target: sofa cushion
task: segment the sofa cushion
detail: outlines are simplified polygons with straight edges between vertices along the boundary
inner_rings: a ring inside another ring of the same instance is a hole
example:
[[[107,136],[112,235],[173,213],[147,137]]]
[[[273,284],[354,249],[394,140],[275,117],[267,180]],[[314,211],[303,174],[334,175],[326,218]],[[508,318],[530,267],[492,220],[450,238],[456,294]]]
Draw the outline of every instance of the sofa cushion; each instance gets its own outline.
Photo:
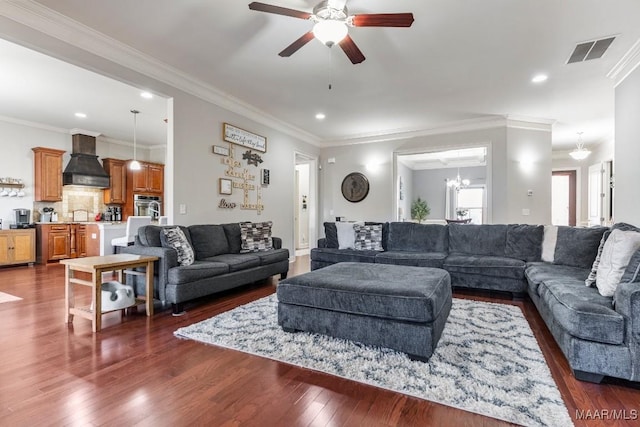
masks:
[[[358,251],[350,249],[319,248],[318,248],[313,248],[311,251],[311,260],[330,263],[349,262],[361,262],[374,263],[376,255],[380,252],[374,251]]]
[[[526,265],[524,261],[516,259],[504,257],[452,254],[447,257],[444,261],[444,268],[450,272],[473,274],[518,279],[524,279],[524,270]]]
[[[460,253],[478,255],[483,255],[501,257],[505,257],[505,250],[507,231],[507,225],[499,224],[485,224],[481,225],[465,224],[448,224],[449,236],[449,251],[452,253]]]
[[[447,257],[447,253],[443,252],[418,252],[396,251],[387,251],[376,254],[375,263],[423,267],[442,268],[444,259]]]
[[[392,251],[398,251],[421,252],[425,253],[432,252],[447,252],[449,249],[449,243],[447,226],[436,224],[420,224],[408,222],[390,222],[389,227],[387,246],[387,250]]]
[[[189,232],[191,236],[191,240],[195,253],[197,260],[208,258],[216,255],[229,253],[229,247],[224,229],[221,225],[193,225],[189,227]]]
[[[141,245],[151,247],[161,247],[162,245],[161,239],[160,235],[163,228],[175,228],[176,226],[166,226],[166,227],[154,225],[148,225],[139,227],[137,237],[138,241]],[[181,229],[189,241],[191,242],[190,238],[190,234],[188,228],[183,226],[177,226]]]
[[[525,275],[531,285],[535,286],[529,288],[537,289],[535,293],[539,295],[538,289],[538,285],[543,282],[549,280],[583,280],[587,277],[589,270],[582,268],[554,264],[542,262],[537,262],[533,263],[528,263],[525,271]]]
[[[383,226],[381,224],[375,225],[366,225],[354,224],[355,238],[355,250],[368,250],[381,251],[383,250],[382,241],[382,230]]]
[[[512,258],[520,259],[529,262],[540,261],[542,244],[544,233],[544,226],[540,225],[516,224],[510,224],[507,228],[506,244],[505,249],[505,256]]]
[[[273,249],[272,230],[272,221],[267,221],[258,223],[246,222],[240,223],[241,235],[241,247],[240,252],[244,253],[264,251]]]
[[[241,247],[241,232],[239,223],[228,223],[226,224],[222,224],[227,240],[229,247],[229,253],[240,253]]]
[[[556,322],[571,335],[581,339],[612,344],[623,344],[624,338],[624,317],[612,309],[612,298],[603,296],[598,293],[597,289],[584,286],[584,280],[574,280],[568,279],[552,280],[543,281],[539,286],[538,292],[543,302],[551,312]]]
[[[179,266],[168,269],[168,281],[172,284],[178,284],[187,283],[220,275],[225,274],[229,272],[229,265],[218,262],[209,262],[197,261],[192,264],[187,266]]]
[[[585,228],[565,226],[558,226],[556,246],[554,256],[554,263],[559,264],[590,269],[596,257],[599,245],[603,235],[607,228],[603,227]]]
[[[597,268],[596,282],[596,286],[601,295],[611,297],[615,294],[615,291],[627,267],[632,256],[640,247],[640,233],[633,231],[623,231],[619,229],[614,229],[611,233],[604,245],[601,256],[600,262]]]
[[[243,270],[254,267],[258,267],[260,264],[260,259],[256,252],[250,254],[223,254],[208,258],[203,261],[226,263],[229,267],[229,272],[234,272]]]
[[[162,229],[160,235],[162,247],[166,247],[175,249],[177,253],[177,260],[179,265],[184,266],[193,264],[195,257],[194,250],[182,229],[179,227],[167,227]]]
[[[271,264],[289,259],[289,253],[288,249],[272,249],[274,250],[252,253],[260,259],[260,264],[263,265]]]

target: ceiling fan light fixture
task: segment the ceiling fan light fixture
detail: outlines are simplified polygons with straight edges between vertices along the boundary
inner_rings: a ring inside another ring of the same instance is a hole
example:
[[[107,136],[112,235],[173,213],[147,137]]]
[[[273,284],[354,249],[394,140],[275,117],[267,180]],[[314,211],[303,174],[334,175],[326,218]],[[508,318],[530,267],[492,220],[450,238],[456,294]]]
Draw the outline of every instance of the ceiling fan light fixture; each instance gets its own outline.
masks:
[[[333,20],[321,20],[314,25],[313,30],[314,36],[322,43],[330,47],[338,43],[348,35],[348,29],[346,23],[341,21]]]

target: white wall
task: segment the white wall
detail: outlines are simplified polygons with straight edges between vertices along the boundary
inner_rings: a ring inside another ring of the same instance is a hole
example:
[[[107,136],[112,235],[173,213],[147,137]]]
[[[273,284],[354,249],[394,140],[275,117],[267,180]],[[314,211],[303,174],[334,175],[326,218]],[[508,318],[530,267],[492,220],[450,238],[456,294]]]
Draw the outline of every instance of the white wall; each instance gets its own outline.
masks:
[[[309,173],[309,164],[300,164],[295,167],[298,173],[298,192],[295,203],[297,204],[298,208],[297,214],[298,216],[298,239],[296,248],[306,248],[309,244],[309,212],[310,194],[309,190],[310,186]],[[306,196],[307,203],[303,205],[302,195]]]
[[[488,223],[549,223],[551,218],[551,128],[547,125],[510,121],[503,126],[419,137],[409,139],[326,148],[322,149],[323,181],[323,219],[328,222],[336,216],[344,216],[349,220],[389,221],[395,219],[393,196],[395,183],[392,162],[394,152],[402,154],[477,146],[488,146],[487,201],[489,209]],[[340,184],[347,174],[355,171],[362,172],[369,178],[371,188],[368,197],[360,203],[350,203],[340,194]],[[532,170],[524,171],[519,165],[523,159],[531,160]],[[366,170],[369,163],[377,164],[376,170]],[[529,189],[533,190],[533,197],[526,196]],[[522,215],[523,209],[529,209],[529,215]],[[336,159],[332,165],[326,161],[330,158]]]
[[[506,208],[507,212],[506,223],[551,224],[551,179],[552,175],[551,148],[551,131],[532,129],[522,127],[508,127],[507,132],[507,156],[506,160],[507,178],[507,199]],[[527,195],[531,189],[532,195]]]
[[[638,186],[640,179],[640,79],[640,68],[636,68],[625,80],[616,87],[615,94],[615,141],[614,164],[615,187],[614,192],[614,221],[619,222],[626,222],[640,226],[640,200]]]

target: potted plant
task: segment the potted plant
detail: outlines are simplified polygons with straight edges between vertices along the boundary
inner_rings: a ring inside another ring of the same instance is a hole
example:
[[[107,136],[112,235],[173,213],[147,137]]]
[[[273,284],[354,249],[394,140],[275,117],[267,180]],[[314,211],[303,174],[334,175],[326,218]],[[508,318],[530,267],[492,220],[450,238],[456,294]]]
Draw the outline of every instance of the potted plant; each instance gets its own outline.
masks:
[[[457,212],[458,219],[460,219],[461,220],[465,218],[468,213],[468,210],[466,209],[457,209],[456,214]]]
[[[430,213],[430,208],[427,203],[419,197],[412,203],[411,210],[411,218],[417,220],[420,224]]]

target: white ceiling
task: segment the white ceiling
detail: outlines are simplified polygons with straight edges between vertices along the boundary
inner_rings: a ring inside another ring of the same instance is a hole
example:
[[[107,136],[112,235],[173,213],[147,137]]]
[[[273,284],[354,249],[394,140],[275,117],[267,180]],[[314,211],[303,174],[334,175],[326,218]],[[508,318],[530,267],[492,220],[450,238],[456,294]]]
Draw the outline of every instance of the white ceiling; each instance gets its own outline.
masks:
[[[438,0],[416,1],[349,0],[347,5],[351,14],[413,12],[415,21],[411,28],[352,28],[349,33],[367,58],[362,64],[352,65],[338,47],[330,49],[313,40],[288,59],[276,54],[312,27],[309,21],[248,10],[248,1],[109,0],[41,0],[37,2],[165,63],[187,75],[315,137],[320,144],[427,130],[501,115],[552,120],[554,149],[568,148],[576,142],[576,132],[582,131],[587,146],[613,138],[614,80],[606,76],[622,60],[640,38],[640,2],[636,0],[482,0]],[[618,36],[602,59],[569,65],[565,64],[576,43],[613,35]],[[314,0],[268,0],[264,2],[310,12],[318,1]],[[72,98],[76,84],[67,84],[59,75],[57,89],[64,89],[65,98]],[[530,79],[540,71],[549,74],[549,81],[536,86]],[[45,89],[27,102],[33,107],[43,101]],[[119,119],[110,114],[126,130],[128,105]],[[318,122],[314,115],[324,111],[327,119]],[[113,102],[109,96],[100,103]],[[3,59],[2,67],[12,67]],[[57,127],[53,113],[49,119]],[[8,115],[5,106],[0,114]]]

